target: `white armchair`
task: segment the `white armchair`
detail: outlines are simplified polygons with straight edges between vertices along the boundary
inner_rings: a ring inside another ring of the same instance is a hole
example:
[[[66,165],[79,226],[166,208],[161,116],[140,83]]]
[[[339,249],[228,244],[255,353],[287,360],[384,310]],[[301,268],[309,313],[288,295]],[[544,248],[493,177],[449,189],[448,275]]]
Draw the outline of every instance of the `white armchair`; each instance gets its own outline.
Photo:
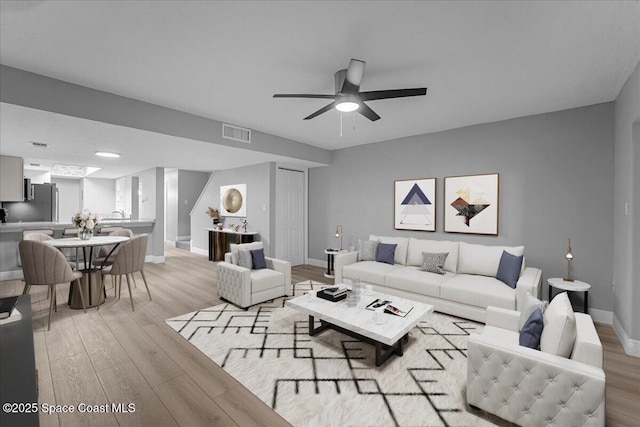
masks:
[[[520,346],[518,328],[519,312],[495,307],[488,307],[486,325],[482,334],[472,334],[468,341],[467,382],[467,402],[471,405],[522,426],[572,425],[605,426],[605,376],[602,366],[602,347],[590,315],[575,313],[577,334],[571,357],[567,358]]]
[[[244,308],[275,298],[291,294],[291,262],[265,257],[267,268],[255,270],[236,265],[231,252],[225,254],[225,261],[217,263],[217,293],[222,298]],[[244,245],[236,245],[240,247]]]

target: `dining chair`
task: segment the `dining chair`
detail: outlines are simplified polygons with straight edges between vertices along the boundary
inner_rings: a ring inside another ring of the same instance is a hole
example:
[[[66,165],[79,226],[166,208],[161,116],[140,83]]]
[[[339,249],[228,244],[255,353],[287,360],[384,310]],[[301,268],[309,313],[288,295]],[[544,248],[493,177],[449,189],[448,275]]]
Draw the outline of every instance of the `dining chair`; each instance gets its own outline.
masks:
[[[52,239],[54,235],[54,231],[53,228],[27,228],[22,230],[22,239],[24,239],[26,235],[31,234],[39,234],[48,236]],[[22,266],[20,258],[18,252],[18,267]]]
[[[119,299],[121,294],[122,276],[126,277],[132,307],[132,311],[135,311],[131,287],[130,279],[135,272],[140,272],[142,276],[150,301],[152,299],[144,272],[144,267],[148,237],[147,233],[135,236],[129,240],[121,244],[118,249],[118,252],[111,265],[102,269],[102,277],[100,293],[104,293],[104,275],[112,275],[117,288],[117,298]],[[100,307],[98,304],[98,311]]]
[[[97,235],[102,235],[100,236],[109,235],[115,231],[123,229],[123,227],[119,226],[104,226],[97,229]]]
[[[38,240],[22,240],[19,244],[19,251],[22,264],[24,279],[26,285],[23,291],[23,295],[29,293],[31,286],[38,285],[48,286],[51,294],[48,321],[48,330],[50,330],[51,317],[53,310],[57,311],[56,296],[56,292],[55,288],[57,284],[69,283],[75,280],[82,278],[82,273],[73,271],[62,252]],[[86,302],[82,288],[79,282],[77,284],[79,289],[83,305],[84,311],[86,314]]]
[[[100,268],[106,267],[113,264],[113,262],[119,250],[121,245],[107,245],[105,246],[100,246],[99,249],[98,256],[93,258],[92,262],[92,266]],[[132,238],[134,236],[133,232],[129,229],[119,228],[109,234],[111,236],[120,236]],[[115,293],[115,279],[113,282]],[[111,252],[114,248],[115,246],[115,249],[112,254]],[[135,278],[134,283],[135,285]]]
[[[78,228],[73,227],[75,228],[64,228],[62,238],[74,238],[78,237]],[[79,262],[79,248],[72,249],[72,251],[75,252],[75,255],[71,254],[72,255],[67,255],[67,259],[68,259],[75,262]]]

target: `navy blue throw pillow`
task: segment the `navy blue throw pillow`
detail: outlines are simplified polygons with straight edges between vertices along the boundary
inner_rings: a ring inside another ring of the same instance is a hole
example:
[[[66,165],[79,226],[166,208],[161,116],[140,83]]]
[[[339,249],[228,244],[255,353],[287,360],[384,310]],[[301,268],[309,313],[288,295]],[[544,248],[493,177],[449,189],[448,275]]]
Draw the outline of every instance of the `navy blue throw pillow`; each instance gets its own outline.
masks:
[[[496,276],[497,279],[503,282],[512,288],[516,289],[516,285],[519,278],[523,260],[523,256],[516,256],[504,251],[503,251]]]
[[[378,243],[376,255],[376,261],[385,263],[393,265],[394,263],[394,257],[397,244],[390,244]]]
[[[267,268],[264,254],[264,250],[265,249],[261,248],[259,249],[251,250],[251,255],[253,267],[253,269],[263,269]]]
[[[534,349],[539,349],[540,341],[544,325],[542,311],[538,307],[529,317],[519,334],[519,345]]]

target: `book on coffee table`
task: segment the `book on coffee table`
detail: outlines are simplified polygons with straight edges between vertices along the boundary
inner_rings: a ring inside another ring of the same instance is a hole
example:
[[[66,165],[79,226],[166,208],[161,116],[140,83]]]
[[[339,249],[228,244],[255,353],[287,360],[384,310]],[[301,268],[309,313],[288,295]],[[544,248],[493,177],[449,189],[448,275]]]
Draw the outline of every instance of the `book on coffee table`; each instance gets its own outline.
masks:
[[[0,319],[4,319],[10,317],[14,309],[17,302],[17,295],[12,297],[0,298]]]
[[[394,302],[390,300],[380,299],[378,298],[369,304],[364,308],[375,311],[377,309],[384,307],[384,312],[396,315],[401,317],[405,317],[413,308],[414,306],[410,304],[404,303],[398,301]]]

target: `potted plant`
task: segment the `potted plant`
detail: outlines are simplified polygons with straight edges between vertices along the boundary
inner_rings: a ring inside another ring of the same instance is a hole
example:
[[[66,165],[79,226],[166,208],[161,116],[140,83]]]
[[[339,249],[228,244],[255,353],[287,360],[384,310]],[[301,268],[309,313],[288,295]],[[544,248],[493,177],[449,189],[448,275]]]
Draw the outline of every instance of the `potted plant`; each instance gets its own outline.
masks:
[[[213,222],[214,225],[219,223],[219,210],[215,208],[211,207],[208,207],[206,214],[212,218]]]

